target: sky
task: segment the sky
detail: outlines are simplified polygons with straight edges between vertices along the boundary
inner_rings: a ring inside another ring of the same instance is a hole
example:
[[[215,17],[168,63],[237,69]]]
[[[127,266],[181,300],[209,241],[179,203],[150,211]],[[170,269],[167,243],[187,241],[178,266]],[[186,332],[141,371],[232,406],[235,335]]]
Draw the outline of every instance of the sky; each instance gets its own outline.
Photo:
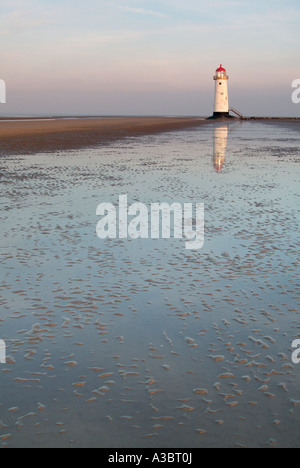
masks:
[[[300,105],[292,102],[292,82],[300,77],[300,0],[151,0],[0,0],[0,78],[6,82],[6,104],[0,104],[0,115],[192,115],[207,116],[213,113],[214,86],[213,75],[221,63],[229,74],[229,103],[246,116],[285,116],[300,117]]]

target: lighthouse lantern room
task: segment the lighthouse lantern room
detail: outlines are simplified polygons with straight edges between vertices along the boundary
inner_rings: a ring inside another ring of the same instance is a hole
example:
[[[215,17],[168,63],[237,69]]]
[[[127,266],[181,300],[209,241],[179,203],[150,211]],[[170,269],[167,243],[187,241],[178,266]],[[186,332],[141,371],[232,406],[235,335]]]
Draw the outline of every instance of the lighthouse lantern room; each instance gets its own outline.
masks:
[[[228,91],[227,82],[229,78],[226,72],[226,70],[222,65],[217,69],[215,74],[213,78],[215,81],[215,92],[214,113],[213,115],[215,118],[230,117],[229,112]]]

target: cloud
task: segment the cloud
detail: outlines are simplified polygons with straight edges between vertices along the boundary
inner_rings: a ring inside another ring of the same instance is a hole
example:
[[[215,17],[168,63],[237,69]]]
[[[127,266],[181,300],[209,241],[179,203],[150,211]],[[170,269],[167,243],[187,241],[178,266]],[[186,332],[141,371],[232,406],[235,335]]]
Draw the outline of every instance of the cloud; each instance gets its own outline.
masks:
[[[169,16],[165,14],[160,12],[149,9],[139,8],[125,7],[121,7],[122,11],[123,10],[137,14],[149,16],[154,16],[159,17],[166,18]]]

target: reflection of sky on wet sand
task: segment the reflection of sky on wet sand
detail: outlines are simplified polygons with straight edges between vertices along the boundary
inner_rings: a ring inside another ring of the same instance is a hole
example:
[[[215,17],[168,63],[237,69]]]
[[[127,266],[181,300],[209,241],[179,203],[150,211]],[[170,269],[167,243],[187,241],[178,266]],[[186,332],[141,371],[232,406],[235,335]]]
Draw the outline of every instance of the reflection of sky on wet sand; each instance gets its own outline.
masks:
[[[299,134],[276,126],[235,122],[229,124],[225,164],[217,175],[212,160],[215,126],[210,124],[197,130],[133,139],[106,147],[72,152],[1,159],[2,207],[0,336],[7,344],[8,364],[1,365],[0,438],[2,445],[15,446],[191,447],[208,446],[294,446],[298,444],[299,409],[297,404],[300,383],[298,368],[291,361],[291,343],[299,334],[299,264],[298,230],[299,222]],[[95,234],[97,205],[105,200],[117,204],[119,195],[127,193],[129,203],[140,201],[148,204],[154,201],[205,202],[205,246],[199,252],[184,249],[184,240],[99,240]]]

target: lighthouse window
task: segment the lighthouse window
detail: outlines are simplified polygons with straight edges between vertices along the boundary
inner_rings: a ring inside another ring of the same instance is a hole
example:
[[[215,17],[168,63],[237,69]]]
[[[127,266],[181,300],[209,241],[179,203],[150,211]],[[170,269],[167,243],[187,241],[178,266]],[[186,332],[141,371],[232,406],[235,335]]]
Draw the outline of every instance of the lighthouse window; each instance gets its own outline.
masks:
[[[219,86],[220,85],[223,83],[219,82]]]

